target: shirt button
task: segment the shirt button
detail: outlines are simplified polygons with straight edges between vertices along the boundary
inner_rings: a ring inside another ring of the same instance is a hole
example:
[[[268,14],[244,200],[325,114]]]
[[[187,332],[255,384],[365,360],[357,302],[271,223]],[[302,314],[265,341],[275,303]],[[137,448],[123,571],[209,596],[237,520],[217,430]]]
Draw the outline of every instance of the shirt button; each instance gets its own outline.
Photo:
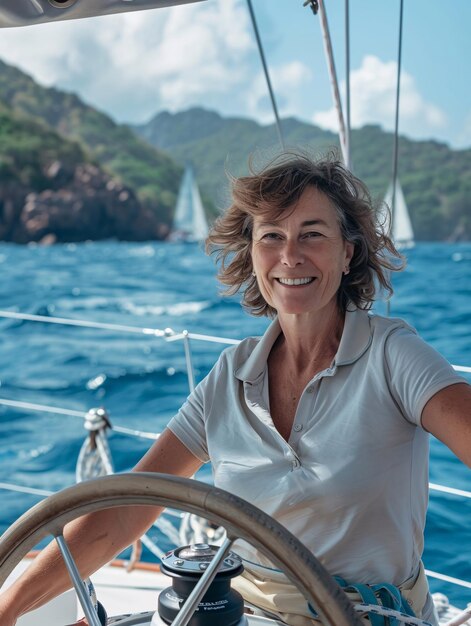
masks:
[[[295,424],[294,426],[294,430],[295,432],[299,432],[303,429],[303,425],[301,424]]]
[[[313,393],[314,389],[312,386],[311,386],[307,388],[306,391],[308,393]]]

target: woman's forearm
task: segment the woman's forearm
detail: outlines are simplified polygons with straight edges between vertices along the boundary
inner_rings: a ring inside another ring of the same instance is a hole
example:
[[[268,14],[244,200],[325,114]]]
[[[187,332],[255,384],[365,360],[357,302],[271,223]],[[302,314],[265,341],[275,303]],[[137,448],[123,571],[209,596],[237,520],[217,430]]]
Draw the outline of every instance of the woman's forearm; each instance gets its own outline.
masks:
[[[64,530],[64,536],[81,575],[84,579],[111,560],[143,534],[149,527],[160,513],[162,509],[148,506],[137,507],[133,506],[101,511],[84,516],[68,524]],[[25,572],[4,594],[2,600],[4,604],[14,608],[17,617],[40,606],[71,587],[71,580],[55,541],[53,541],[42,551]]]
[[[162,511],[161,507],[141,506],[130,506],[109,509],[88,514],[66,525],[63,534],[82,577],[86,578],[113,558],[137,539],[143,535]],[[13,626],[19,616],[40,606],[71,587],[71,581],[56,543],[52,542],[37,557],[22,576],[5,592],[0,595],[0,626]],[[135,467],[135,471],[168,473],[187,477],[193,475],[202,464],[170,431],[165,430],[151,448]]]

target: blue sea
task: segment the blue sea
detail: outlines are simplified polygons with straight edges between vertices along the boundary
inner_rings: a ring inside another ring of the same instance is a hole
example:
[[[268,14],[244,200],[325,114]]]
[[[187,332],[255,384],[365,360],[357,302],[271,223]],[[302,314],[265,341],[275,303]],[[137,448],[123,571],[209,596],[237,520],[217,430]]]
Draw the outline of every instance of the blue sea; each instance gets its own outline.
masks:
[[[151,328],[180,330],[239,339],[250,334],[261,334],[268,323],[265,319],[253,318],[241,310],[238,298],[223,298],[219,291],[214,264],[197,245],[179,244],[98,242],[47,247],[0,244],[0,310]],[[156,336],[28,322],[0,318],[0,397],[85,412],[92,407],[105,406],[114,425],[159,433],[189,393],[182,341],[170,343]],[[394,277],[395,294],[391,304],[391,315],[405,318],[421,335],[454,364],[471,366],[471,244],[423,244],[408,252],[408,270]],[[76,459],[85,434],[80,418],[0,406],[0,481],[55,491],[74,482]],[[471,581],[471,501],[432,491],[426,532],[425,567]],[[431,445],[431,482],[471,491],[471,473],[441,444],[434,440]],[[116,471],[129,470],[150,445],[150,441],[114,432],[109,438]],[[40,499],[36,496],[0,490],[0,531]],[[197,382],[208,372],[224,345],[193,341],[191,345]],[[456,605],[465,606],[471,599],[471,590],[432,581],[432,591],[444,591]],[[210,468],[204,468],[199,478],[210,480]],[[375,309],[385,312],[384,304],[380,302]]]

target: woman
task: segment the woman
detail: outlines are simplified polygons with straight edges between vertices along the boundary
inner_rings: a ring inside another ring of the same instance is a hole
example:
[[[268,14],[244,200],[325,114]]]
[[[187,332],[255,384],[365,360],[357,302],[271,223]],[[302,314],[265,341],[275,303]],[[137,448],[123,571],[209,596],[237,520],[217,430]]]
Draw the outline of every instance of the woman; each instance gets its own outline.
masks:
[[[391,292],[388,274],[399,256],[388,236],[377,226],[371,200],[365,186],[333,159],[316,163],[305,157],[287,155],[258,174],[233,181],[233,206],[216,222],[207,244],[222,262],[220,278],[231,294],[243,289],[243,303],[252,313],[276,318],[261,339],[250,338],[224,352],[209,375],[205,378],[135,469],[191,476],[203,463],[211,459],[216,485],[239,494],[275,517],[312,549],[329,571],[351,583],[392,583],[411,596],[416,614],[434,623],[433,607],[420,570],[428,479],[428,431],[440,438],[464,462],[471,466],[471,389],[436,352],[426,345],[403,321],[368,315],[377,284]],[[66,536],[84,577],[117,554],[148,528],[159,511],[149,507],[136,513],[125,509],[99,512],[68,525]],[[253,549],[240,546],[247,570],[240,587],[249,600],[296,626],[314,623],[311,610],[271,565]],[[18,616],[67,588],[68,579],[55,546],[50,547],[34,562],[27,574],[0,598],[0,624],[13,626]]]

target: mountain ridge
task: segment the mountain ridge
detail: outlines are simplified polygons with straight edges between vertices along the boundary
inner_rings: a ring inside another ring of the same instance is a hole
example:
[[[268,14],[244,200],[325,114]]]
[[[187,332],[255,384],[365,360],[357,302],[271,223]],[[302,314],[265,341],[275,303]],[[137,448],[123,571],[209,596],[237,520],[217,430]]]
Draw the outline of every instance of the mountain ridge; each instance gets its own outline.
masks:
[[[173,113],[167,111],[159,112],[144,124],[130,126],[134,131],[157,148],[164,149],[180,164],[191,161],[202,190],[221,209],[229,202],[227,184],[224,180],[226,170],[235,176],[247,173],[250,154],[256,166],[267,161],[279,152],[275,124],[262,125],[252,120],[240,117],[224,117],[218,113],[201,107],[194,107],[185,111]],[[415,141],[404,136],[399,137],[399,176],[410,211],[417,240],[471,240],[471,223],[470,210],[471,186],[468,173],[471,168],[471,149],[453,150],[447,144],[434,140]],[[382,201],[391,178],[392,164],[393,134],[384,130],[378,125],[371,124],[351,131],[353,172],[367,184],[376,202]],[[333,151],[340,152],[337,135],[292,117],[281,120],[287,148],[320,155]]]
[[[64,237],[154,239],[164,238],[170,229],[182,172],[187,162],[192,162],[206,207],[213,217],[229,202],[226,172],[236,176],[248,173],[249,157],[256,168],[280,152],[275,125],[264,125],[245,117],[227,117],[203,107],[196,107],[176,113],[159,112],[143,125],[118,124],[109,116],[86,103],[76,94],[41,86],[25,73],[0,60],[0,237],[23,241],[49,235],[47,227],[57,229],[52,234],[59,241]],[[445,144],[432,140],[419,142],[399,137],[399,176],[410,210],[417,240],[471,240],[470,195],[471,150],[452,150]],[[368,184],[378,203],[384,195],[390,178],[393,136],[373,124],[351,132],[353,171]],[[332,150],[339,152],[337,135],[292,117],[281,120],[287,146],[319,155]],[[27,223],[44,225],[35,233],[24,228]],[[88,234],[80,223],[81,216],[92,228]],[[101,208],[93,215],[92,196]],[[77,235],[69,224],[75,215]],[[107,228],[102,224],[106,219],[115,226]],[[61,206],[59,223],[55,214]]]

